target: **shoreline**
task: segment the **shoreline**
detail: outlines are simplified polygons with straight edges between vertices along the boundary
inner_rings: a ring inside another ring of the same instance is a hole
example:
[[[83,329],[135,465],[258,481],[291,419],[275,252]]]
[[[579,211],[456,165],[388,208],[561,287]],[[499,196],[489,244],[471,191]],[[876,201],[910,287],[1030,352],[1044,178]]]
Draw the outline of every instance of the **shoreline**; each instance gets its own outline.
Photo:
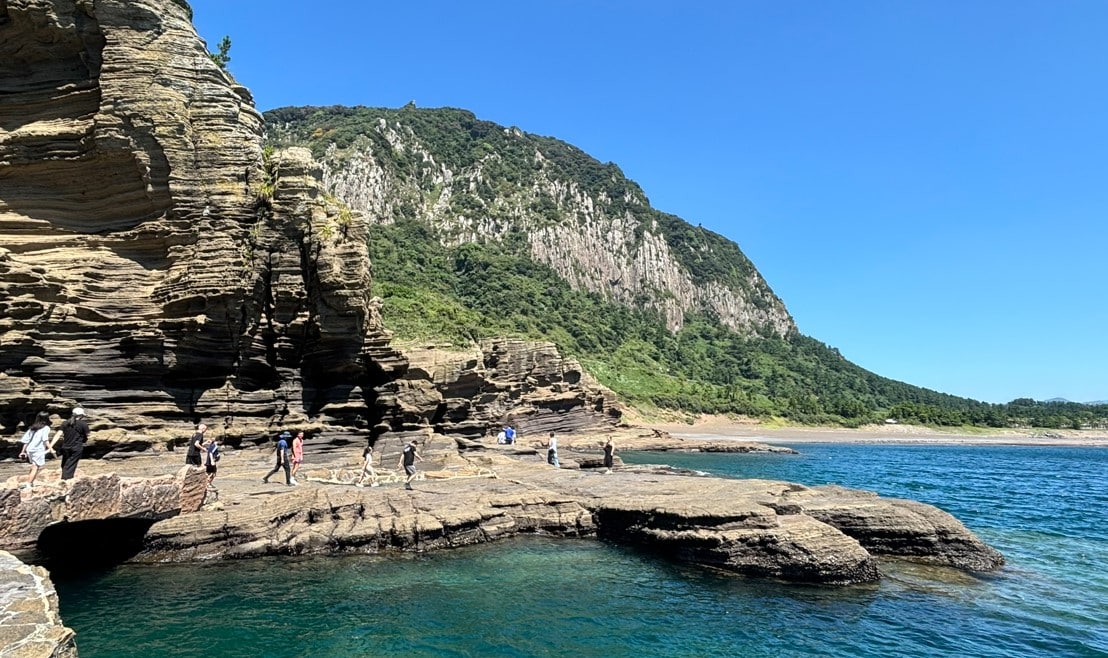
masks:
[[[917,445],[1016,446],[1061,447],[1108,447],[1108,430],[997,430],[971,434],[955,430],[949,432],[913,425],[893,425],[867,426],[857,429],[841,428],[769,427],[746,420],[737,420],[713,416],[704,416],[691,423],[650,423],[651,427],[668,433],[676,438],[695,440],[737,440],[756,441],[773,445],[815,443],[842,444]]]

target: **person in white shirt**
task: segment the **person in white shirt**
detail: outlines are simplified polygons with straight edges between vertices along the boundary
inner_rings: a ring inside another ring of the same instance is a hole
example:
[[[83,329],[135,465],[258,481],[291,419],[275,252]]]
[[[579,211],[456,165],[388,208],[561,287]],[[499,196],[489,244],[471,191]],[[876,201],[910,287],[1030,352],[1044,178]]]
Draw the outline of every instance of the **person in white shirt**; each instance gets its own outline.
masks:
[[[22,437],[21,442],[23,446],[20,453],[20,458],[26,458],[31,464],[28,480],[25,484],[27,488],[33,488],[33,484],[41,467],[44,466],[47,451],[53,452],[49,445],[51,424],[48,412],[43,411],[38,413],[34,422]]]

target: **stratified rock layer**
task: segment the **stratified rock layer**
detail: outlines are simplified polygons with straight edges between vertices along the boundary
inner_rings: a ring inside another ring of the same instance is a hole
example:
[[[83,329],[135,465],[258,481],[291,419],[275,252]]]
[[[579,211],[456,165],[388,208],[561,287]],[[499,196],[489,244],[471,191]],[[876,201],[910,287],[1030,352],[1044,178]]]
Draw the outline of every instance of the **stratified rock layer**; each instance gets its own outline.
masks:
[[[478,439],[505,425],[511,425],[519,431],[518,441],[545,436],[549,431],[570,432],[598,431],[615,427],[622,415],[621,406],[612,392],[593,380],[575,359],[563,357],[551,342],[519,340],[488,340],[472,350],[447,350],[439,348],[414,348],[403,350],[410,366],[404,376],[397,381],[399,411],[410,427],[429,427],[442,434]]]
[[[149,478],[120,477],[112,473],[69,480],[39,481],[34,489],[20,489],[12,481],[0,488],[0,549],[18,551],[32,550],[46,528],[55,524],[110,519],[146,519],[152,521],[198,510],[205,498],[207,477],[203,470],[185,466],[173,475]]]
[[[363,489],[351,488],[353,473],[339,469],[310,471],[313,484],[268,496],[237,496],[233,504],[161,521],[151,527],[137,561],[189,560],[291,553],[321,554],[397,550],[425,550],[485,542],[521,533],[544,533],[571,536],[596,536],[653,549],[680,560],[748,575],[811,583],[844,584],[877,580],[876,553],[963,568],[986,570],[1001,566],[1003,559],[950,516],[922,504],[919,511],[930,510],[930,517],[888,514],[902,501],[888,501],[868,492],[825,491],[781,482],[693,477],[630,469],[609,474],[547,467],[534,457],[506,447],[459,455],[442,450],[425,462],[427,476],[412,493],[390,486]],[[856,538],[850,528],[803,512],[793,500],[802,495],[809,506],[824,505],[826,510],[855,507],[858,521],[873,513],[873,522],[903,540],[871,553],[866,547],[873,535]]]
[[[77,658],[73,630],[65,627],[59,617],[57,594],[46,570],[40,567],[26,565],[9,553],[0,550],[0,658]]]
[[[87,408],[95,431],[113,428],[183,431],[186,422],[215,417],[264,428],[273,422],[308,418],[367,428],[387,412],[374,404],[403,365],[369,303],[370,278],[363,221],[324,197],[319,190],[320,169],[305,150],[262,153],[262,120],[247,91],[214,64],[190,22],[188,4],[174,0],[27,0],[0,4],[0,206],[0,427],[6,434],[40,408],[62,413],[77,403]]]

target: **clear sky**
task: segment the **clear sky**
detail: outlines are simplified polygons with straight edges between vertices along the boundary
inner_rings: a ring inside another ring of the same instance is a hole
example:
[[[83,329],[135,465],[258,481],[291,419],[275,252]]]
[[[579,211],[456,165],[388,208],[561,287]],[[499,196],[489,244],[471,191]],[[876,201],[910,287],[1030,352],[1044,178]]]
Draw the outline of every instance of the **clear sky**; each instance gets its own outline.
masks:
[[[1108,46],[1108,3],[1101,0],[841,2],[598,0],[407,1],[301,0],[192,0],[196,25],[212,51],[223,35],[232,37],[230,70],[265,110],[289,105],[450,106],[472,110],[478,117],[572,143],[602,161],[613,161],[643,188],[654,206],[735,239],[786,303],[802,332],[839,348],[847,358],[884,376],[994,403],[1021,397],[1108,400]]]

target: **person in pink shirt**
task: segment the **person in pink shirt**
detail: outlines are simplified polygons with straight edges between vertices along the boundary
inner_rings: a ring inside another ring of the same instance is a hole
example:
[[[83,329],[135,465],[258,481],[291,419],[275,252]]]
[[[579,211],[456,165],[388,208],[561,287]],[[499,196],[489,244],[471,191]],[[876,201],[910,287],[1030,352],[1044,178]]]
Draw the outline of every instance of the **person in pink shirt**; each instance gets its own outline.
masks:
[[[295,478],[302,464],[303,456],[304,432],[300,430],[292,442],[292,469],[291,473],[293,485],[297,483]]]

